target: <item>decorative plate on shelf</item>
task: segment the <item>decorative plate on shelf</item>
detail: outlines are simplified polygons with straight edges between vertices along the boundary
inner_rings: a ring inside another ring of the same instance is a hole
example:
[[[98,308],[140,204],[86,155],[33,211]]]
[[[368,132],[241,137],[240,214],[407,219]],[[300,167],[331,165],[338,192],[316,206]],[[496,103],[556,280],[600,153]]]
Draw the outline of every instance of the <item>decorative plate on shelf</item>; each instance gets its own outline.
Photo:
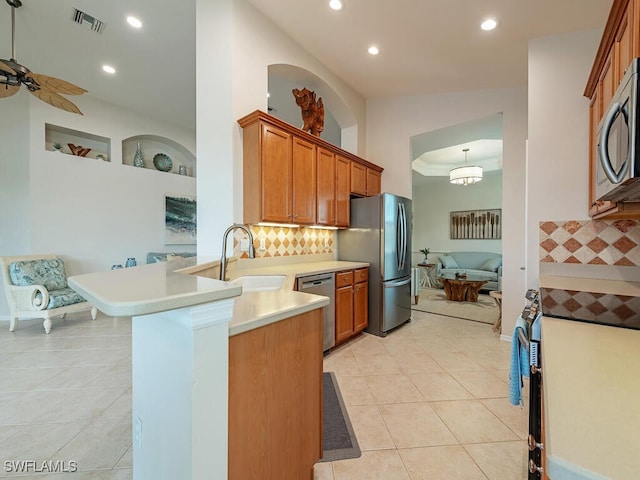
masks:
[[[171,158],[167,155],[163,153],[157,153],[153,158],[153,163],[156,169],[165,172],[169,172],[172,168],[172,162]]]

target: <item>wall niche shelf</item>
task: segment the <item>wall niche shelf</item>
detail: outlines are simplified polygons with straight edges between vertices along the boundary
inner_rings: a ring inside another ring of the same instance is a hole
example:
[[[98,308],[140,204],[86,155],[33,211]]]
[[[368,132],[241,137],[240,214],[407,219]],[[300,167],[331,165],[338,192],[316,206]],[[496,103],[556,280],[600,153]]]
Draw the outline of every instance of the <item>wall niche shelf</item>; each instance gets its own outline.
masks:
[[[180,174],[180,167],[182,166],[187,169],[185,176],[192,177],[196,177],[196,157],[184,146],[173,140],[160,136],[147,134],[130,137],[122,141],[122,161],[123,165],[134,166],[134,157],[136,153],[137,144],[140,143],[143,159],[144,167],[137,167],[153,170],[162,173]],[[154,157],[158,154],[163,154],[169,157],[171,161],[171,168],[165,172],[156,168],[154,164]]]
[[[55,151],[54,144],[59,143],[62,147],[60,153],[77,156],[72,153],[69,144],[72,144],[77,147],[90,148],[89,153],[82,158],[88,158],[109,161],[111,160],[111,141],[109,138],[93,134],[51,124],[45,123],[45,150],[50,151]]]

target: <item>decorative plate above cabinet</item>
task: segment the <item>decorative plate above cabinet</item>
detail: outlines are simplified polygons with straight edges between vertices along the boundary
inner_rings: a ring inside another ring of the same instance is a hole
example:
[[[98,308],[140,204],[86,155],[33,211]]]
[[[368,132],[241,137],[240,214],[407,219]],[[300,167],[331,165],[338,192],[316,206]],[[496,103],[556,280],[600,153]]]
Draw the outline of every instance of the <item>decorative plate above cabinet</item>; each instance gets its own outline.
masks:
[[[175,141],[161,136],[146,134],[129,137],[122,141],[122,163],[126,165],[148,169],[160,172],[177,174],[192,177],[196,177],[196,158],[187,148]]]

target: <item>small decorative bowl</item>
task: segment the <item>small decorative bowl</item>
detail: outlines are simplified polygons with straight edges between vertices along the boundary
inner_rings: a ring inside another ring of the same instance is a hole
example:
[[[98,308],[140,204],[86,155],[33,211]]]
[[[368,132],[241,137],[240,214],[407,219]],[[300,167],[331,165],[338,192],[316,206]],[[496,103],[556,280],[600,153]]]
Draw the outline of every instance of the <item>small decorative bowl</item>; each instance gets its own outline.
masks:
[[[153,164],[157,170],[165,172],[169,172],[172,168],[172,162],[171,158],[167,155],[163,153],[157,153],[153,158]]]

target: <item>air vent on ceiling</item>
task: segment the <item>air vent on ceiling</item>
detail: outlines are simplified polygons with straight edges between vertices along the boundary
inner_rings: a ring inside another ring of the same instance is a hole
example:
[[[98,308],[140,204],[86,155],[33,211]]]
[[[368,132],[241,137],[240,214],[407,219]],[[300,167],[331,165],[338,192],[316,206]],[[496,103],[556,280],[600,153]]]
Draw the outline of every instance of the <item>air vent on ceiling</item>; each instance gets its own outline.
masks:
[[[78,24],[86,27],[95,32],[100,33],[104,30],[106,24],[100,20],[86,13],[74,8],[73,21]]]

